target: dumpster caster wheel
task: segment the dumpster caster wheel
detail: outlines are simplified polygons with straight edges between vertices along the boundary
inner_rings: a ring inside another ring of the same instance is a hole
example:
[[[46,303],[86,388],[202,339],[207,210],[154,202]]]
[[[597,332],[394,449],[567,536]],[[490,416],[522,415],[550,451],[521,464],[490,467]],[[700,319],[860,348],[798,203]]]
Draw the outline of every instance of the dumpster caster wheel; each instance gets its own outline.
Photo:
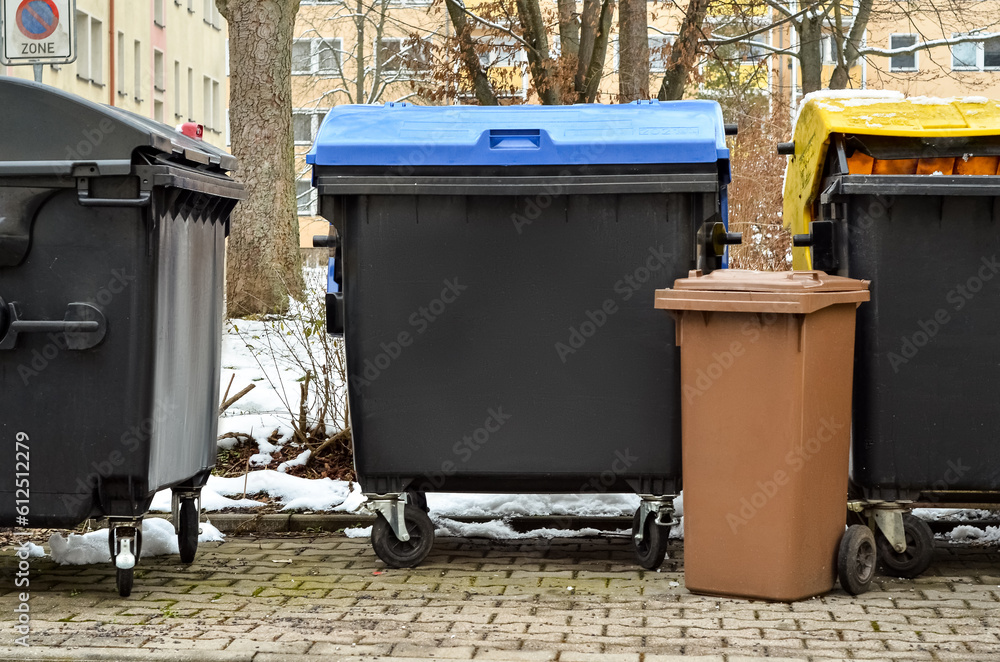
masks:
[[[639,532],[641,524],[641,508],[638,508],[634,516],[633,523],[633,542],[637,559],[640,566],[649,570],[654,570],[660,567],[665,557],[668,540],[668,530],[656,523],[656,517],[655,512],[646,518],[642,541],[636,541],[635,537]]]
[[[134,568],[130,568],[126,570],[118,568],[116,576],[116,584],[118,592],[121,597],[129,597],[132,591],[134,578]]]
[[[882,571],[886,574],[892,576],[911,579],[920,575],[930,566],[933,556],[933,533],[926,522],[910,514],[904,514],[903,519],[904,534],[907,548],[901,553],[895,551],[880,531],[877,536],[878,556]]]
[[[181,499],[179,519],[178,542],[180,559],[182,563],[189,564],[194,561],[198,545],[199,529],[199,515],[196,504],[196,499]]]
[[[851,595],[857,595],[867,592],[875,573],[877,552],[874,534],[866,525],[856,524],[849,527],[841,539],[837,559],[837,565],[838,577],[842,588]]]
[[[390,567],[395,568],[415,567],[427,557],[433,545],[434,527],[428,515],[417,506],[407,503],[404,510],[404,522],[410,537],[409,541],[402,541],[397,538],[388,522],[383,515],[379,514],[373,527],[371,542],[376,555]]]
[[[407,498],[407,502],[418,507],[426,513],[429,513],[429,508],[426,495],[427,493],[413,489],[408,489],[405,491]]]

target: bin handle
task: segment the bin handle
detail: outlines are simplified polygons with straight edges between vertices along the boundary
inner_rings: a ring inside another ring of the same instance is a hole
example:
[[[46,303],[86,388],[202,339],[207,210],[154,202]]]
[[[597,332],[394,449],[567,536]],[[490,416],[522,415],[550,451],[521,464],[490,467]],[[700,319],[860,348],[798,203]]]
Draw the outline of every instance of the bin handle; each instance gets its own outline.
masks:
[[[90,207],[144,207],[149,205],[151,201],[151,193],[147,191],[141,191],[138,198],[96,198],[90,197],[87,193],[87,189],[78,189],[78,201],[81,206]]]
[[[64,333],[65,348],[71,350],[84,350],[93,348],[102,342],[107,332],[106,317],[94,306],[87,303],[69,303],[63,320],[24,320],[16,302],[12,302],[3,307],[3,302],[0,298],[0,325],[6,322],[7,326],[6,331],[0,342],[0,350],[14,350],[20,333]]]

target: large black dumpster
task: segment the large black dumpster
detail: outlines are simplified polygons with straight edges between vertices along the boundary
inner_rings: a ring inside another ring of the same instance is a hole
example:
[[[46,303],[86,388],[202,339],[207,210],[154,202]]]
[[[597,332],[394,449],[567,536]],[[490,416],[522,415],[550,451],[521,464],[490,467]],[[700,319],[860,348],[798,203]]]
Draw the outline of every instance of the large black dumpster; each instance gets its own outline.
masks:
[[[331,235],[317,241],[334,249],[328,307],[331,332],[345,334],[356,469],[361,485],[381,515],[372,534],[375,551],[389,565],[415,565],[429,553],[433,535],[423,496],[428,491],[575,493],[636,492],[644,501],[636,515],[637,547],[642,564],[654,568],[662,561],[673,496],[680,490],[679,380],[674,331],[651,306],[655,290],[699,266],[706,271],[721,265],[728,236],[724,227],[729,163],[720,108],[715,102],[653,102],[617,106],[421,107],[398,104],[338,107],[326,117],[309,157],[322,215],[332,222]]]
[[[224,249],[230,214],[244,188],[226,175],[237,166],[234,159],[218,149],[186,137],[167,126],[37,84],[0,77],[0,107],[4,108],[4,129],[0,136],[0,407],[0,436],[9,450],[0,479],[0,526],[72,527],[89,518],[107,518],[120,593],[128,595],[141,542],[140,523],[156,490],[173,487],[174,515],[183,561],[193,561],[198,535],[199,493],[215,463],[223,306]]]
[[[1000,104],[983,99],[931,100],[826,98],[807,102],[800,114],[785,192],[785,216],[805,248],[796,249],[797,266],[871,280],[871,304],[858,310],[852,454],[852,508],[870,515],[878,527],[879,558],[887,571],[907,578],[921,573],[931,561],[933,537],[927,524],[903,512],[918,503],[944,507],[1000,503],[1000,372],[1000,277],[1000,234],[997,211],[1000,200]]]

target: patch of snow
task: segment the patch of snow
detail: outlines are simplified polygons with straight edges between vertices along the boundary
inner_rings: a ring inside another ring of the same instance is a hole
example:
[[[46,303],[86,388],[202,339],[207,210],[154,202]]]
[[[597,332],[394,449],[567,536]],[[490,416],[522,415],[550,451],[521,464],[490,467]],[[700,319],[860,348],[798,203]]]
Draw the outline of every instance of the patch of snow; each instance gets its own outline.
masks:
[[[289,467],[301,466],[305,466],[312,452],[309,448],[301,453],[292,460],[280,463],[276,470],[281,473],[285,473]]]
[[[353,491],[350,483],[329,478],[315,479],[307,479],[271,470],[250,471],[246,476],[227,478],[210,476],[207,487],[224,496],[264,493],[273,499],[283,503],[283,510],[342,511],[342,506]]]
[[[369,526],[367,527],[355,527],[347,528],[343,531],[348,538],[362,538],[371,537],[373,526]]]
[[[62,565],[85,565],[111,562],[108,546],[108,529],[102,529],[82,535],[71,534],[67,537],[57,533],[52,535],[48,541],[52,559]],[[172,523],[162,518],[149,518],[142,521],[142,558],[179,553],[177,538]],[[199,542],[223,541],[225,536],[206,520],[200,524]]]
[[[984,529],[982,529],[968,525],[961,525],[946,534],[947,538],[953,541],[960,542],[992,543],[1000,541],[1000,527],[994,526],[989,526]]]
[[[969,104],[977,104],[981,105],[988,104],[990,100],[986,97],[978,96],[965,96],[957,99],[959,102]]]
[[[631,516],[639,505],[640,499],[636,494],[567,494],[563,495],[535,494],[506,495],[502,494],[472,494],[430,493],[427,496],[429,509],[436,515],[477,517],[490,516],[569,515],[582,516]]]
[[[248,463],[250,467],[266,467],[273,459],[269,453],[263,452],[252,455],[248,459]]]
[[[913,515],[921,519],[932,521],[974,521],[995,518],[997,514],[993,511],[980,509],[958,509],[936,508],[918,508],[911,511]]]
[[[930,174],[932,174],[932,176],[943,176],[943,172],[939,170],[937,170]]]
[[[221,495],[206,485],[201,492],[201,507],[204,511],[213,512],[229,509],[249,509],[264,506],[263,502],[247,498],[231,499]],[[169,488],[156,493],[150,507],[150,512],[171,512],[172,495]]]
[[[918,105],[950,105],[956,100],[953,98],[945,98],[926,96],[917,96],[913,97],[908,97],[908,102]]]
[[[536,538],[592,537],[602,535],[631,535],[631,530],[622,530],[611,532],[603,531],[591,528],[585,528],[577,530],[568,530],[548,528],[541,528],[526,532],[518,532],[511,528],[509,524],[501,520],[479,523],[464,523],[441,517],[435,517],[435,535],[442,537],[465,537],[486,538],[504,540],[518,540]]]

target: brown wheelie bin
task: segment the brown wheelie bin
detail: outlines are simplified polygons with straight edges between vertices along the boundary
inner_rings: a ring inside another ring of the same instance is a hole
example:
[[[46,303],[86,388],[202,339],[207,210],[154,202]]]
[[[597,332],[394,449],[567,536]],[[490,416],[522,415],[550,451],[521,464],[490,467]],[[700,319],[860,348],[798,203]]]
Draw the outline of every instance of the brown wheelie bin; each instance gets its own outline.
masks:
[[[655,307],[675,311],[677,343],[681,350],[682,419],[682,469],[685,499],[685,582],[691,592],[790,602],[827,592],[834,587],[840,558],[842,585],[853,594],[866,589],[874,571],[874,542],[867,527],[853,527],[845,534],[856,306],[869,299],[868,283],[815,271],[779,272],[720,270],[704,276],[697,272],[656,293]]]

